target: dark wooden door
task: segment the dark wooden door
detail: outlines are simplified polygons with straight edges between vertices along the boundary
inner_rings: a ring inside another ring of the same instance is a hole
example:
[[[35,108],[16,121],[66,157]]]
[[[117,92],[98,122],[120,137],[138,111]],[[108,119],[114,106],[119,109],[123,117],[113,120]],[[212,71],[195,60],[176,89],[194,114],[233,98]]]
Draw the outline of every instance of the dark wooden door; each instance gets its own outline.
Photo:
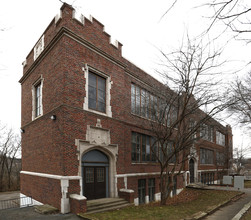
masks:
[[[89,200],[94,199],[105,198],[106,196],[106,171],[105,167],[84,167],[84,194],[87,198]]]
[[[192,159],[190,159],[189,164],[190,179],[190,183],[194,183],[194,160]]]

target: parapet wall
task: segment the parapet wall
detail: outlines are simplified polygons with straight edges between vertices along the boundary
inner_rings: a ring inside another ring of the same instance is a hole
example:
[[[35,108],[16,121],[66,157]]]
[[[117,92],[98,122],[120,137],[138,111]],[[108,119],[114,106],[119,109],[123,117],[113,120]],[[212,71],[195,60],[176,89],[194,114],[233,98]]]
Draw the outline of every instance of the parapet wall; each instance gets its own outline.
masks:
[[[71,6],[65,3],[61,7],[59,14],[55,16],[40,38],[30,52],[23,63],[23,74],[25,74],[33,64],[33,63],[38,61],[40,57],[48,48],[54,37],[59,33],[62,28],[66,28],[78,36],[87,41],[93,45],[97,48],[110,55],[118,59],[122,59],[122,45],[120,42],[116,41],[113,42],[110,35],[105,32],[105,26],[96,19],[90,16],[89,19],[80,14]]]

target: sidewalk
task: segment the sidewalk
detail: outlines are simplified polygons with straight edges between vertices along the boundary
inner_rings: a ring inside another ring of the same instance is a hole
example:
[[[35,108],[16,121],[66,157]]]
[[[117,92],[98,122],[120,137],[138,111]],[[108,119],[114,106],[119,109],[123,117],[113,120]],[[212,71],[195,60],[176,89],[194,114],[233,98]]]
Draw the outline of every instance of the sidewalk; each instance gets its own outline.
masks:
[[[218,210],[212,214],[204,218],[206,220],[231,220],[231,219],[235,220],[239,220],[243,213],[241,213],[241,211],[245,205],[249,203],[249,205],[251,205],[250,200],[251,202],[251,188],[242,190],[240,191],[245,193],[239,200],[232,202],[226,206],[219,208],[219,210]],[[232,187],[219,187],[209,186],[208,189],[220,190],[224,190],[239,191]],[[238,214],[239,212],[239,216]]]

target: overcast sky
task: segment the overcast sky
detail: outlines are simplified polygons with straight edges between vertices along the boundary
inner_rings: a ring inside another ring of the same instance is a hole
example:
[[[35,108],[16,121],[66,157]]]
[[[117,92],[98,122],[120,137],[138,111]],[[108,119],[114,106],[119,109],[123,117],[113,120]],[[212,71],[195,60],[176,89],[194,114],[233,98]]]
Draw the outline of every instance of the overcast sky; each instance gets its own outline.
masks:
[[[167,51],[179,47],[182,41],[184,34],[189,33],[191,38],[201,33],[206,28],[210,21],[205,17],[209,16],[211,11],[206,7],[196,7],[207,1],[199,0],[179,0],[175,6],[162,20],[161,17],[170,6],[172,1],[162,0],[151,1],[149,0],[130,0],[124,1],[108,0],[104,1],[100,0],[68,0],[67,3],[72,4],[79,11],[87,17],[90,14],[102,23],[105,27],[106,32],[123,44],[122,54],[126,58],[151,75],[155,74],[154,70],[157,66],[159,54],[159,49]],[[0,10],[0,29],[4,29],[0,34],[0,121],[6,123],[16,129],[20,129],[21,107],[21,87],[18,82],[22,75],[22,63],[53,18],[59,11],[62,4],[59,0],[2,0]],[[231,69],[237,68],[245,63],[250,57],[250,48],[242,42],[231,42],[226,49],[224,53],[225,59],[234,60],[231,64]],[[240,131],[234,127],[234,144],[240,144],[242,140]],[[221,26],[218,26],[210,37],[220,33]],[[231,36],[229,32],[229,36],[225,36],[225,40]],[[219,45],[225,41],[220,40]]]

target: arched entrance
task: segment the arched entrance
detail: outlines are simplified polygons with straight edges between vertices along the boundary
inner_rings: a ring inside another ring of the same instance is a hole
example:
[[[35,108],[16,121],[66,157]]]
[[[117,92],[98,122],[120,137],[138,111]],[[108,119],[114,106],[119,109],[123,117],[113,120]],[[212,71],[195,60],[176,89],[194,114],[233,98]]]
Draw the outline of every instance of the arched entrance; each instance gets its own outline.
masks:
[[[109,183],[108,179],[109,175],[109,160],[107,156],[102,152],[98,150],[91,150],[82,156],[82,167],[83,189],[83,194],[88,200],[109,197],[109,186],[108,188]]]
[[[190,159],[189,164],[190,179],[190,183],[194,183],[194,173],[195,175],[194,167],[195,169],[194,163],[195,165],[194,159]]]

